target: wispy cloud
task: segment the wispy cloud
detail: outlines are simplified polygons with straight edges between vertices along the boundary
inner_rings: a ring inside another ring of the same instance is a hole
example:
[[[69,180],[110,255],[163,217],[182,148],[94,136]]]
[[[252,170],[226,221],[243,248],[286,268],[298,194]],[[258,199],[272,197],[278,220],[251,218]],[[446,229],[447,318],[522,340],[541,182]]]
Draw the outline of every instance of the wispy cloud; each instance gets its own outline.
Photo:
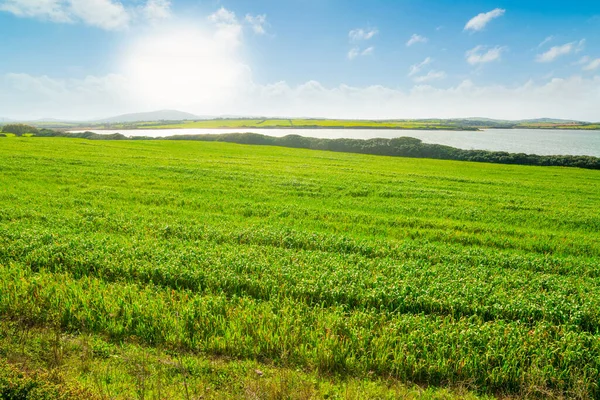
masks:
[[[427,74],[419,76],[416,76],[413,78],[414,82],[418,83],[422,83],[443,79],[446,77],[446,73],[444,71],[440,71],[430,70]]]
[[[425,37],[418,34],[413,34],[410,39],[406,42],[406,46],[410,47],[411,46],[418,43],[426,43],[428,42],[428,38]]]
[[[552,62],[558,58],[572,53],[576,53],[583,50],[585,43],[585,39],[583,39],[578,42],[571,42],[563,45],[551,47],[549,50],[536,56],[536,62]]]
[[[155,21],[171,17],[170,0],[149,0],[143,5],[127,7],[118,1],[108,0],[72,0],[68,1],[60,0],[0,0],[0,11],[9,12],[19,17],[40,19],[60,23],[81,23],[107,30],[119,30],[126,29],[132,21]]]
[[[236,24],[237,20],[236,16],[234,12],[230,11],[223,7],[221,8],[209,16],[208,19],[218,25],[223,25]]]
[[[479,31],[483,30],[488,23],[494,19],[500,17],[504,15],[506,10],[504,9],[497,8],[493,10],[486,13],[481,13],[474,17],[468,21],[464,28],[465,31]]]
[[[426,66],[430,65],[434,60],[430,57],[426,57],[422,62],[412,65],[409,70],[408,76],[411,77],[414,82],[419,83],[423,83],[431,81],[443,79],[446,77],[446,73],[443,71],[429,70],[426,74],[418,75]]]
[[[171,17],[171,5],[170,1],[166,0],[148,0],[145,6],[143,6],[143,12],[145,16],[149,21],[156,22],[167,19]]]
[[[540,48],[542,47],[553,40],[554,38],[554,36],[549,36],[547,37],[536,47]]]
[[[352,60],[356,58],[356,57],[360,55],[360,49],[358,48],[351,48],[347,54],[347,58],[350,60]]]
[[[267,34],[265,27],[267,23],[267,18],[265,14],[253,16],[250,14],[245,15],[245,20],[250,26],[256,34],[261,35]]]
[[[361,29],[355,29],[350,31],[348,35],[351,41],[354,41],[369,40],[378,34],[378,30],[375,28],[369,29],[365,29],[359,28]]]
[[[369,47],[365,49],[361,50],[358,46],[353,48],[348,52],[347,56],[349,60],[352,60],[360,56],[365,56],[372,55],[375,49],[374,45]]]
[[[503,52],[507,50],[507,48],[502,46],[498,46],[491,48],[484,46],[480,45],[466,52],[466,59],[469,64],[473,65],[487,63],[500,60]]]
[[[415,64],[410,67],[408,77],[413,76],[419,73],[423,68],[424,67],[428,65],[433,61],[431,57],[427,57],[421,62],[417,64]]]
[[[347,54],[347,59],[352,60],[360,56],[365,56],[373,54],[375,48],[372,46],[362,49],[360,45],[355,42],[367,41],[371,39],[378,34],[378,30],[374,28],[367,29],[359,28],[350,31],[348,35],[350,42],[354,43],[354,47],[351,48]]]
[[[215,33],[216,37],[225,42],[230,43],[235,46],[237,46],[242,43],[243,27],[240,22],[239,22],[235,13],[223,7],[222,6],[219,10],[208,16],[208,20],[215,24],[218,29]]]
[[[596,58],[596,59],[589,61],[586,64],[583,68],[583,70],[588,71],[594,71],[600,68],[600,58]]]
[[[364,56],[370,55],[373,54],[375,48],[373,47],[375,46],[371,46],[362,51],[361,55]]]

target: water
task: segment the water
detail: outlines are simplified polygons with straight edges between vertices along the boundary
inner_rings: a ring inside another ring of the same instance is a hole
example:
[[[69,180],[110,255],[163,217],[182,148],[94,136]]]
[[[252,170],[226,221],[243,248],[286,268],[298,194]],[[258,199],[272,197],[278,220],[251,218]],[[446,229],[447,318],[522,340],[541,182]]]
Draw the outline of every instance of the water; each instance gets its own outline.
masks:
[[[213,134],[250,132],[278,137],[294,134],[309,137],[326,138],[330,139],[341,138],[369,139],[374,138],[391,138],[405,136],[421,139],[423,142],[441,144],[463,149],[474,149],[545,155],[586,155],[600,157],[600,131],[567,130],[523,129],[492,129],[480,131],[440,131],[406,130],[358,129],[262,129],[245,128],[241,129],[171,129],[149,130],[93,130],[92,132],[103,134],[121,133],[126,136],[140,136],[159,137],[192,134]]]

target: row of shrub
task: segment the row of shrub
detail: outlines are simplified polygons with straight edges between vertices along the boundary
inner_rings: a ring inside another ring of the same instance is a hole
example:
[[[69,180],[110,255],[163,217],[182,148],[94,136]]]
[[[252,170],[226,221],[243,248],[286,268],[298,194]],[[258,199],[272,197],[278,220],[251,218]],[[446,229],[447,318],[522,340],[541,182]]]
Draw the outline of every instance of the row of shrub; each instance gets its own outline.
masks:
[[[21,136],[27,134],[38,134],[39,130],[35,127],[29,125],[23,124],[8,124],[3,126],[0,132],[4,133],[4,134],[8,133],[13,134],[17,136]],[[7,135],[2,135],[5,136]]]

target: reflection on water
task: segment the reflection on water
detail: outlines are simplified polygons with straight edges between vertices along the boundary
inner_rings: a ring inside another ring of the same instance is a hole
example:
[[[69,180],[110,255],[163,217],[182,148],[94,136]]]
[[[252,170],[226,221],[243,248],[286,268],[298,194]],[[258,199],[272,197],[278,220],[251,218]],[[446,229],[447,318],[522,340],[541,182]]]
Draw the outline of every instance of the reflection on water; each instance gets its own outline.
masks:
[[[434,143],[448,145],[456,148],[489,150],[544,155],[587,155],[600,157],[600,131],[565,130],[525,129],[493,129],[481,131],[440,131],[406,130],[358,129],[260,129],[247,128],[243,129],[170,129],[148,130],[92,130],[102,134],[121,133],[126,136],[139,136],[160,137],[177,135],[200,134],[239,133],[250,132],[279,137],[294,134],[311,137],[335,139],[342,138],[368,139],[373,138],[391,138],[405,136],[417,138],[427,143]]]

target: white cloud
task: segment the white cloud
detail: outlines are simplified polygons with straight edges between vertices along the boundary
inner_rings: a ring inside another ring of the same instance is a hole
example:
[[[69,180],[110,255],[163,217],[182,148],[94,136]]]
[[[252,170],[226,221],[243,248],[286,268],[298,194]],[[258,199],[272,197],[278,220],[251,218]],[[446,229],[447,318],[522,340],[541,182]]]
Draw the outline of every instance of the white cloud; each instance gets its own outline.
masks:
[[[349,60],[353,60],[359,56],[365,56],[372,55],[375,49],[374,45],[369,47],[365,49],[363,50],[362,51],[359,47],[355,47],[349,50],[347,57]]]
[[[596,59],[589,61],[589,63],[583,67],[583,70],[588,71],[593,71],[599,68],[600,68],[600,58],[596,58]]]
[[[20,118],[31,119],[55,116],[70,118],[93,118],[121,113],[127,106],[125,87],[126,82],[124,78],[117,74],[110,74],[102,77],[88,76],[81,79],[58,79],[45,76],[34,76],[22,73],[10,73],[0,77],[0,107],[3,111]]]
[[[416,76],[412,79],[417,83],[423,83],[431,81],[443,79],[446,77],[446,73],[444,71],[440,71],[430,70],[427,74],[419,76]]]
[[[544,46],[546,44],[554,40],[554,36],[547,36],[538,46],[538,48],[540,48]]]
[[[249,14],[247,14],[245,18],[245,20],[252,28],[255,33],[259,35],[263,35],[266,34],[265,26],[267,22],[266,21],[266,14],[253,16]]]
[[[576,53],[582,50],[585,44],[585,39],[583,39],[578,42],[571,42],[563,45],[551,47],[548,51],[537,55],[536,60],[538,62],[551,62],[562,56],[570,54],[574,52]]]
[[[65,3],[59,0],[4,0],[0,2],[0,11],[8,12],[20,17],[28,17],[46,19],[55,22],[59,22],[68,23],[73,22],[71,15],[68,11]]]
[[[590,120],[597,119],[597,105],[600,101],[600,77],[585,79],[579,76],[563,79],[556,78],[544,84],[538,85],[530,81],[514,87],[500,85],[480,86],[468,80],[463,81],[455,86],[444,88],[437,87],[427,84],[419,84],[406,91],[381,86],[353,87],[345,85],[334,87],[325,87],[317,82],[311,81],[303,85],[291,86],[282,81],[272,85],[252,85],[247,102],[232,105],[243,114],[254,115],[262,115],[266,112],[270,115],[303,116],[307,115],[340,118],[428,118],[434,116],[445,118],[473,116],[484,116],[503,119],[521,119],[548,116],[573,119]]]
[[[498,46],[491,48],[486,47],[480,45],[466,52],[466,58],[468,63],[472,65],[479,64],[487,63],[495,61],[500,60],[502,52],[506,50],[506,47],[502,47]]]
[[[221,26],[225,26],[230,25],[237,24],[237,20],[236,16],[234,12],[230,11],[223,7],[221,8],[209,16],[208,19],[214,23]]]
[[[408,76],[411,77],[414,82],[419,83],[423,83],[431,81],[443,79],[446,77],[446,72],[442,71],[431,70],[426,73],[428,74],[420,75],[416,75],[419,73],[428,65],[434,61],[431,57],[426,57],[422,62],[412,65],[409,70]]]
[[[360,49],[355,47],[355,48],[350,49],[347,55],[347,57],[349,60],[353,60],[355,58],[360,55]]]
[[[291,86],[284,82],[262,85],[253,83],[251,77],[221,76],[219,85],[212,85],[207,78],[188,82],[186,89],[181,85],[183,78],[175,83],[179,90],[164,91],[166,84],[159,87],[151,102],[142,101],[147,92],[129,91],[135,89],[125,76],[90,77],[80,80],[60,80],[42,76],[14,74],[0,79],[0,107],[7,117],[32,118],[53,116],[77,118],[106,116],[120,113],[177,107],[182,110],[200,114],[282,115],[292,117],[308,116],[339,118],[429,118],[433,116],[445,118],[476,116],[504,119],[522,119],[546,116],[583,120],[597,120],[597,106],[600,102],[600,77],[584,78],[577,76],[566,78],[556,78],[539,85],[530,81],[514,87],[500,85],[480,86],[466,79],[455,86],[444,88],[419,83],[407,91],[379,86],[355,87],[345,85],[326,87],[313,80],[297,86]],[[227,98],[218,95],[224,88],[232,89]],[[173,104],[172,94],[184,95]],[[221,64],[211,72],[217,72]]]
[[[350,31],[348,35],[351,41],[354,41],[369,40],[378,34],[378,30],[376,28],[370,29],[365,29],[359,28],[361,29],[355,29]]]
[[[418,43],[426,43],[428,42],[428,38],[422,36],[417,34],[413,34],[410,39],[406,42],[406,46],[411,46]]]
[[[79,0],[70,2],[70,9],[71,13],[83,22],[89,25],[96,26],[108,30],[116,30],[126,28],[129,24],[131,16],[121,3],[108,0]]]
[[[143,6],[142,11],[143,14],[146,19],[153,22],[156,22],[167,19],[171,17],[171,4],[169,0],[148,0],[145,6]]]
[[[487,13],[481,13],[469,20],[465,26],[463,30],[479,31],[483,30],[488,23],[494,19],[502,16],[506,13],[504,9],[497,8]]]
[[[373,54],[375,48],[372,46],[363,50],[361,54],[363,56],[365,56]]]
[[[170,2],[166,0],[149,0],[143,5],[136,7],[126,7],[117,0],[0,0],[0,11],[8,12],[22,18],[35,18],[60,23],[81,23],[107,30],[120,30],[129,27],[132,21],[139,20],[155,21],[170,17]]]
[[[426,57],[421,63],[415,64],[410,67],[408,77],[413,76],[420,72],[424,66],[428,65],[433,61],[431,57]]]
[[[214,13],[208,16],[208,20],[215,24],[217,28],[215,35],[217,39],[237,45],[241,44],[242,36],[242,26],[238,21],[234,12],[228,10],[222,7]]]
[[[350,42],[366,41],[372,39],[379,31],[375,28],[366,30],[361,28],[362,29],[355,29],[350,31],[348,37],[349,35]],[[371,55],[374,51],[375,47],[371,46],[361,50],[361,46],[356,45],[351,48],[347,54],[347,59],[352,60],[360,56],[364,56]]]

